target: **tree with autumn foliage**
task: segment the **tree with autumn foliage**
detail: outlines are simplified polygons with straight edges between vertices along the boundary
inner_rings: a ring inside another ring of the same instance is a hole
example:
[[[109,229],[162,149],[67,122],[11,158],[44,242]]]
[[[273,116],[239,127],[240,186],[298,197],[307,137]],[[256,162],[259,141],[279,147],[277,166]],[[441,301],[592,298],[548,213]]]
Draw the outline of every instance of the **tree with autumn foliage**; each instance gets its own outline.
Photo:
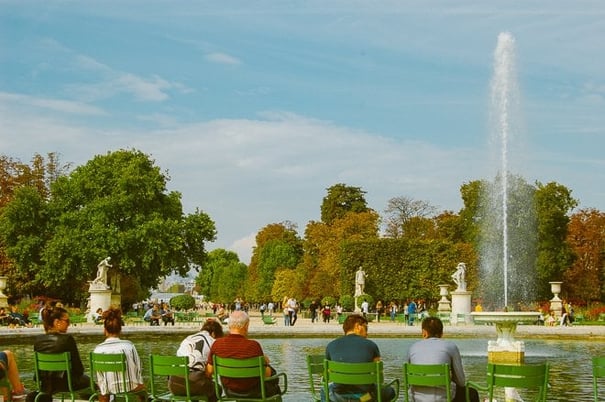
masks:
[[[590,209],[583,209],[571,215],[567,233],[567,242],[570,246],[576,258],[570,268],[566,270],[563,277],[567,299],[580,300],[587,303],[592,301],[605,299],[605,213],[592,208]]]
[[[246,296],[246,300],[260,302],[271,300],[277,271],[282,270],[294,270],[301,261],[303,252],[302,241],[298,235],[296,225],[288,221],[270,224],[260,230],[256,237],[256,241],[248,271]],[[301,294],[289,294],[300,299]]]

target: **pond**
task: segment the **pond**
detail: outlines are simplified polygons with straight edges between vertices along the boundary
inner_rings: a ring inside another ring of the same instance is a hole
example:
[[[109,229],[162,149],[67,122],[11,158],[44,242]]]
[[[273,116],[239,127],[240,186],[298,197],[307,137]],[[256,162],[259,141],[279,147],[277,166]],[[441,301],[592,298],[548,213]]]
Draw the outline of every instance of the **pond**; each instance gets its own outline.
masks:
[[[603,354],[604,343],[599,341],[555,340],[525,340],[526,363],[551,362],[549,401],[592,401],[592,386],[591,357]],[[272,339],[258,339],[276,369],[287,373],[289,385],[285,401],[297,402],[310,400],[305,358],[307,354],[322,354],[326,345],[332,338],[290,339]],[[487,347],[488,339],[464,339],[456,338],[451,340],[457,344],[461,352],[467,378],[480,382],[484,381],[487,358]],[[148,376],[148,357],[149,353],[174,354],[184,335],[171,335],[129,334],[126,338],[134,342],[143,361],[145,378]],[[401,369],[408,347],[418,339],[386,338],[373,339],[380,348],[384,360],[385,379],[401,378]],[[34,389],[33,376],[32,338],[12,338],[2,337],[2,349],[11,349],[16,354],[24,383],[30,389]],[[86,366],[88,353],[104,338],[100,335],[85,335],[75,334],[81,354]]]

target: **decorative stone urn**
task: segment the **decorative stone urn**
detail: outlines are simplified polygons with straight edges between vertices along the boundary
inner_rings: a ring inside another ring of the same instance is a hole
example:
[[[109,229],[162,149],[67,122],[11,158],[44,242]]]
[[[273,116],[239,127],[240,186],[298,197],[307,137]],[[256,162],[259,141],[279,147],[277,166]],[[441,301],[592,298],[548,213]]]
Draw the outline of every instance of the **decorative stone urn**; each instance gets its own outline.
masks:
[[[556,320],[561,318],[562,312],[562,301],[559,297],[561,290],[561,286],[562,282],[556,281],[552,281],[554,282],[549,282],[551,286],[551,291],[554,296],[550,301],[550,309],[554,312]]]

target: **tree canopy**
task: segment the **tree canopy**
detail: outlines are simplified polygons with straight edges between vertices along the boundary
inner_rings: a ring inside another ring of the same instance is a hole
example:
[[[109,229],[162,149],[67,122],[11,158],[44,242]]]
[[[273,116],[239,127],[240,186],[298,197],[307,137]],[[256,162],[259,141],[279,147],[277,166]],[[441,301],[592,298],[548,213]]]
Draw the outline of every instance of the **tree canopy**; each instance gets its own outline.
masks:
[[[71,174],[59,177],[51,184],[48,198],[29,185],[18,189],[13,199],[2,211],[0,226],[6,251],[20,277],[20,292],[44,293],[50,296],[61,296],[64,300],[77,301],[85,297],[86,282],[93,279],[98,261],[111,255],[113,267],[111,274],[135,277],[143,289],[155,287],[159,279],[173,272],[185,275],[193,264],[201,265],[206,260],[205,243],[216,238],[215,225],[208,215],[198,210],[188,216],[183,213],[180,193],[166,191],[167,178],[147,155],[139,151],[120,150],[96,156],[86,164],[75,169]]]

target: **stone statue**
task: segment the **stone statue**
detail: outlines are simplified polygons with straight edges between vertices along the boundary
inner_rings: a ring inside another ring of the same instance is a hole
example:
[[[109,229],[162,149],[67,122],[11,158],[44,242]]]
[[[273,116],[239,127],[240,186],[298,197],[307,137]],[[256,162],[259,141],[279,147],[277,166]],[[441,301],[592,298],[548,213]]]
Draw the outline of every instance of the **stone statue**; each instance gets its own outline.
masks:
[[[97,276],[92,282],[93,285],[102,285],[106,287],[108,286],[107,276],[108,270],[113,266],[108,262],[112,259],[109,257],[104,258],[98,265]]]
[[[355,297],[360,296],[364,294],[365,282],[366,275],[361,266],[356,273],[355,278]]]
[[[465,277],[466,267],[465,263],[460,262],[457,266],[456,270],[451,276],[454,282],[456,283],[457,287],[456,291],[466,291],[466,282]]]

